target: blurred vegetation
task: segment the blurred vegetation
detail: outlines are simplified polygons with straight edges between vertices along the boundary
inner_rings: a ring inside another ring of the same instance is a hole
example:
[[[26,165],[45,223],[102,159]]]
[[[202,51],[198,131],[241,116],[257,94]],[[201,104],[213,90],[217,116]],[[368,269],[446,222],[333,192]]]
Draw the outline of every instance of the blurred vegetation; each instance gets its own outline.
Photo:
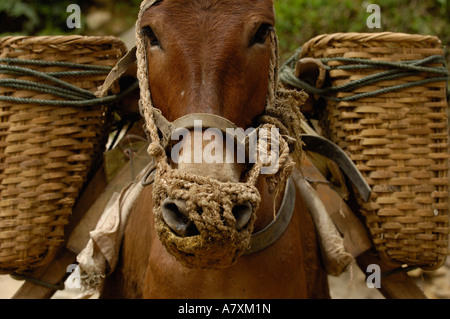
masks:
[[[445,46],[450,45],[450,0],[379,0],[375,1],[355,0],[274,0],[277,18],[277,31],[279,36],[282,61],[288,57],[299,47],[308,40],[319,34],[341,32],[381,32],[386,31],[437,35]],[[0,0],[0,36],[15,34],[40,35],[55,34],[106,34],[117,35],[133,26],[135,21],[141,0],[7,0]],[[103,10],[111,13],[112,17],[111,21],[98,30],[89,30],[84,22],[92,10]],[[67,6],[72,3],[78,4],[81,9],[82,29],[67,29],[66,20],[70,13],[66,12]],[[381,29],[371,29],[367,27],[366,22],[371,13],[366,13],[366,7],[373,2],[381,7]],[[447,62],[450,54],[447,47]]]
[[[82,34],[91,35],[99,33],[102,34],[117,35],[134,25],[141,0],[37,0],[0,0],[0,36],[11,35],[46,35],[69,34]],[[101,31],[89,30],[86,23],[86,18],[89,13],[96,10],[102,10],[110,12],[113,17],[116,17],[110,25],[106,25]],[[76,4],[80,6],[81,12],[81,28],[69,29],[66,24],[66,20],[70,16],[72,12],[67,12],[67,8],[69,4]]]
[[[354,0],[340,0],[336,1],[328,0],[274,0],[277,19],[277,31],[279,36],[281,56],[283,60],[289,57],[297,48],[310,39],[321,34],[341,32],[397,32],[434,35],[439,37],[446,48],[447,61],[450,61],[449,51],[450,37],[450,0],[376,0],[372,1]],[[367,6],[372,3],[380,5],[381,13],[381,29],[371,29],[367,27],[366,22],[371,13],[366,12]]]
[[[48,0],[45,2],[33,0],[0,1],[0,30],[2,35],[24,34],[29,35],[71,33],[66,24],[66,20],[69,14],[66,11],[68,5],[73,2],[69,0]]]

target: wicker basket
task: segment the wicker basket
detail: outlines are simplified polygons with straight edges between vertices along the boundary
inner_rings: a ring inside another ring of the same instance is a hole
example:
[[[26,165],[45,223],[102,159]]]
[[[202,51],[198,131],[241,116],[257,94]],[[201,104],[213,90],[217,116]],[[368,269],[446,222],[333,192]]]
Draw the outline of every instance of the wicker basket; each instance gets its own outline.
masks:
[[[0,101],[0,272],[6,273],[26,271],[45,264],[52,260],[59,244],[63,241],[64,227],[68,222],[73,207],[90,173],[96,166],[101,158],[107,138],[111,108],[104,105],[95,105],[79,107],[51,105],[50,100],[61,100],[61,96],[56,96],[51,92],[45,93],[25,88],[3,86],[0,82],[0,97],[10,97],[49,101],[48,104],[42,103],[23,103],[19,101]],[[112,67],[126,51],[125,44],[113,37],[49,36],[47,37],[7,37],[0,39],[0,66],[17,65],[4,59],[12,59],[47,61],[57,61],[62,63],[39,65],[27,64],[19,66],[52,74],[68,71],[65,75],[59,75],[60,79],[77,87],[94,92],[102,83],[108,72],[82,72],[64,62]],[[0,72],[0,80],[13,79],[31,81],[40,84],[55,85],[41,77],[30,74],[10,72]]]
[[[446,80],[429,80],[436,75],[425,72],[416,72],[412,74],[376,82],[345,92],[335,92],[326,102],[322,125],[326,135],[348,153],[372,188],[373,194],[369,202],[360,204],[375,246],[382,257],[387,260],[432,269],[440,267],[444,263],[447,253],[449,228],[448,127],[447,117]],[[437,37],[394,33],[339,33],[319,36],[309,41],[303,47],[299,57],[328,58],[340,57],[393,62],[419,60],[432,56],[443,56],[441,42]],[[328,86],[338,86],[387,70],[381,67],[377,69],[370,68],[332,69],[327,74]],[[392,91],[364,97],[364,94],[400,86],[404,87]],[[321,60],[329,66],[346,65],[346,61]],[[423,66],[444,68],[445,63],[433,62]],[[353,99],[347,97],[362,93],[362,98]],[[420,85],[408,85],[417,80]]]

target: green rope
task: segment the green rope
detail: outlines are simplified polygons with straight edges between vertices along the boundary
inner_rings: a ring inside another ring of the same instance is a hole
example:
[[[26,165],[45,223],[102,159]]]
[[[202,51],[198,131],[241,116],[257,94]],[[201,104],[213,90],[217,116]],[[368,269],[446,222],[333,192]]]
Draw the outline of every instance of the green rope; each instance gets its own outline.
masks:
[[[44,99],[22,98],[4,95],[0,95],[0,101],[28,104],[48,105],[55,106],[69,106],[80,107],[113,103],[138,88],[138,83],[137,81],[123,92],[117,95],[112,95],[98,99],[93,92],[83,89],[64,81],[60,78],[68,76],[83,76],[108,74],[112,68],[108,66],[82,64],[69,62],[57,61],[29,60],[10,58],[2,58],[0,62],[5,64],[0,64],[0,73],[22,76],[30,75],[47,81],[53,84],[46,84],[33,81],[18,79],[0,79],[0,87],[6,87],[15,89],[28,90],[40,93],[47,94],[63,98],[65,100],[50,100]],[[66,67],[77,70],[53,72],[43,72],[17,65],[32,65],[44,67]]]
[[[16,79],[0,79],[0,86],[4,87],[8,87],[16,89],[36,90],[37,92],[52,94],[60,97],[67,98],[72,98],[78,100],[83,99],[84,96],[76,92],[66,89],[50,85],[40,83],[26,80]]]
[[[325,68],[329,70],[334,69],[352,69],[373,68],[373,66],[389,68],[403,69],[408,70],[421,72],[425,72],[436,73],[444,75],[448,75],[448,72],[445,67],[425,67],[420,65],[431,63],[441,63],[445,64],[445,60],[443,56],[439,55],[435,55],[419,60],[414,60],[398,62],[381,61],[377,60],[373,60],[358,58],[346,58],[342,57],[328,58],[324,58],[320,60],[323,62],[338,61],[340,62],[357,63],[353,65],[343,65],[332,67],[325,65]]]
[[[24,274],[14,273],[10,275],[11,277],[17,280],[25,280],[34,284],[42,286],[48,288],[52,290],[64,290],[65,286],[63,281],[61,281],[56,284],[52,284],[47,282]]]
[[[34,60],[31,60],[12,58],[0,58],[0,63],[27,65],[49,66],[64,67],[83,69],[90,70],[100,70],[108,72],[110,71],[112,67],[108,66],[99,65],[81,64],[71,62],[59,61]]]
[[[78,70],[76,71],[65,71],[53,72],[49,72],[46,74],[52,76],[56,77],[73,76],[90,76],[101,75],[105,74],[105,72],[101,70]]]
[[[294,73],[295,64],[299,57],[301,50],[297,50],[297,52],[287,60],[280,70],[280,80],[284,83],[297,88],[302,89],[309,93],[318,95],[327,99],[339,102],[342,101],[352,101],[415,86],[418,86],[434,82],[447,81],[449,78],[449,73],[445,66],[445,58],[439,55],[435,55],[419,60],[415,60],[399,62],[380,61],[357,58],[347,58],[339,57],[318,59],[323,63],[326,70],[378,69],[383,68],[388,70],[364,77],[364,78],[352,81],[342,85],[332,87],[318,88],[296,77]],[[419,72],[425,72],[435,74],[435,76],[425,79],[392,86],[369,92],[359,93],[344,97],[334,97],[337,92],[349,92],[355,89],[375,83],[388,80],[392,80],[404,77],[416,75]],[[332,61],[351,63],[346,65],[332,66],[325,64]],[[423,66],[430,63],[442,63],[442,67],[429,67]]]
[[[94,94],[87,90],[82,89],[64,81],[57,78],[53,76],[47,75],[46,73],[27,68],[20,67],[8,65],[0,65],[0,72],[5,74],[12,73],[16,75],[28,75],[35,76],[62,86],[66,88],[80,93],[84,95],[89,95]],[[32,89],[32,87],[29,88]]]

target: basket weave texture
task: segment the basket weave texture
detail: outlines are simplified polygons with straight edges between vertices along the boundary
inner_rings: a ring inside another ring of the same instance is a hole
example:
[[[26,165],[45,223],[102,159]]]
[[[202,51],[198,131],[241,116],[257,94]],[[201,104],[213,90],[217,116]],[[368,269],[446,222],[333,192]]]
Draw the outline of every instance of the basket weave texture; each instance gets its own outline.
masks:
[[[431,269],[440,267],[444,263],[447,253],[449,228],[448,203],[449,192],[448,163],[449,154],[446,89],[447,81],[437,81],[355,100],[339,101],[327,100],[322,118],[325,135],[347,152],[372,188],[373,193],[369,202],[360,205],[375,246],[382,257],[387,260]],[[319,36],[307,42],[302,48],[300,57],[326,58],[335,57],[356,58],[393,62],[419,60],[435,55],[443,55],[441,43],[437,37],[394,33],[340,33]],[[428,79],[431,75],[422,71],[413,75],[372,83],[348,92],[337,92],[334,97],[344,98],[356,93],[370,92],[416,81]],[[328,74],[329,85],[337,86],[386,70],[382,69],[332,69]],[[345,65],[343,61],[329,61],[328,65]],[[435,63],[427,66],[443,66]]]
[[[64,235],[64,227],[68,222],[74,205],[90,173],[96,166],[101,158],[108,135],[110,107],[99,105],[80,107],[47,105],[0,101],[0,273],[23,272],[45,264],[51,261]],[[113,37],[57,36],[33,37],[18,37],[0,38],[0,59],[7,58],[31,60],[57,61],[93,65],[114,66],[118,60],[126,51],[125,44]],[[81,88],[94,92],[104,81],[106,74],[74,74],[70,74],[60,77],[66,82]],[[0,96],[6,96],[45,100],[61,100],[61,98],[49,93],[0,86]],[[10,73],[0,73],[0,79],[18,79],[31,81],[42,84],[54,84],[36,76]],[[75,71],[67,66],[48,66],[26,65],[27,68],[47,72]]]

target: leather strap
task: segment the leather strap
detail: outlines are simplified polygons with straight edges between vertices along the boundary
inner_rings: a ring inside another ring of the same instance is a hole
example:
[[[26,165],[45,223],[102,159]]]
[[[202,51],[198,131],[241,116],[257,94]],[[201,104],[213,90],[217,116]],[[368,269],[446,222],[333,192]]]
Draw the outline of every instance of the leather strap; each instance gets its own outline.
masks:
[[[238,145],[246,147],[246,136],[243,130],[238,128],[234,123],[223,117],[214,114],[204,113],[192,113],[181,117],[170,123],[161,113],[160,109],[155,109],[153,114],[155,123],[162,135],[162,146],[166,147],[173,131],[179,128],[183,128],[190,130],[195,128],[195,121],[201,121],[201,127],[204,129],[213,128],[218,129],[225,134],[228,134],[227,129],[234,129],[232,137]]]
[[[286,184],[286,188],[280,208],[274,220],[263,229],[256,233],[252,234],[249,248],[245,251],[243,255],[249,255],[265,249],[277,241],[286,230],[292,217],[295,205],[296,193],[295,185],[291,175]]]
[[[366,202],[369,200],[371,193],[371,189],[367,182],[351,159],[347,155],[342,149],[332,142],[324,137],[306,134],[302,134],[302,140],[304,143],[303,150],[315,152],[335,161],[341,169],[354,185],[364,201]]]
[[[214,114],[202,113],[193,113],[181,117],[172,122],[172,125],[174,129],[182,127],[189,129],[194,129],[194,121],[198,120],[202,120],[202,126],[205,128],[217,128],[224,132],[229,128],[237,129],[236,125],[227,119],[220,116]]]

